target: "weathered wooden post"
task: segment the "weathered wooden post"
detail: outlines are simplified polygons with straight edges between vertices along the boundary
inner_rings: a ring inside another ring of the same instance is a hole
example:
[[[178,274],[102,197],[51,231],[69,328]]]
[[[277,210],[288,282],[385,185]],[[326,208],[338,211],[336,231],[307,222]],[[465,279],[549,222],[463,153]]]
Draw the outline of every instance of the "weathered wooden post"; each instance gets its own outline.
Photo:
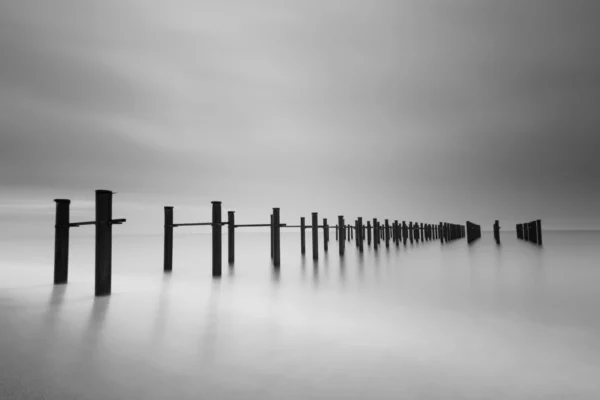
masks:
[[[55,199],[56,206],[55,227],[55,246],[54,269],[54,284],[63,284],[67,283],[68,277],[69,234],[70,212],[70,200],[66,199]]]
[[[306,227],[305,222],[305,217],[301,217],[300,225],[301,239],[301,254],[304,255],[305,253],[305,231]]]
[[[274,241],[273,245],[274,251],[273,263],[276,268],[280,267],[280,208],[273,208],[273,223]]]
[[[171,272],[172,270],[173,242],[173,207],[169,206],[165,206],[164,209],[164,272]]]
[[[541,245],[543,244],[542,239],[542,233],[541,220],[536,220],[536,224],[537,234],[538,244]]]
[[[389,224],[389,220],[387,219],[385,219],[385,236],[386,248],[389,248],[390,234]]]
[[[340,240],[339,239],[338,234],[339,236],[338,229],[338,225],[335,226],[336,241]]]
[[[358,243],[359,241],[359,251],[362,253],[364,249],[363,232],[362,217],[359,217],[358,220],[359,238]]]
[[[338,226],[340,227],[339,234],[340,235],[339,240],[339,252],[340,256],[344,256],[345,244],[345,238],[344,236],[345,230],[341,230],[345,225],[344,219],[342,215],[338,216]]]
[[[271,214],[270,217],[270,241],[271,259],[275,258],[274,257],[274,222],[273,224],[274,219],[273,218],[273,214]]]
[[[531,242],[536,244],[538,243],[537,234],[537,221],[533,221],[529,223],[530,227],[530,240]]]
[[[402,224],[402,240],[404,245],[406,245],[407,238],[408,236],[408,228],[405,221],[403,219]]]
[[[527,223],[525,223],[523,224],[524,228],[524,239],[525,241],[529,241],[529,224]]]
[[[328,241],[327,230],[328,232],[327,218],[324,218],[323,221],[323,236],[324,248],[324,252],[328,252]]]
[[[367,243],[369,247],[371,244],[371,225],[370,221],[367,221],[366,234],[367,232]]]
[[[96,190],[96,217],[95,226],[96,230],[95,273],[95,295],[100,296],[109,295],[111,291],[112,261],[112,191],[106,190]]]
[[[374,218],[373,221],[373,245],[375,250],[379,249],[378,248],[379,243],[378,236],[379,238],[378,226],[378,222],[377,218]]]
[[[348,240],[349,243],[351,239],[350,230],[350,226],[348,223],[345,228],[346,230],[346,236]]]
[[[212,240],[213,244],[212,265],[212,277],[221,277],[222,273],[222,229],[221,206],[221,201],[212,201]]]
[[[399,244],[399,237],[398,230],[399,232],[398,220],[395,220],[393,224],[394,240],[397,247]]]
[[[228,211],[228,260],[229,264],[233,264],[235,259],[235,220],[234,211]]]
[[[318,213],[313,211],[312,216],[312,244],[313,256],[313,260],[318,260]]]

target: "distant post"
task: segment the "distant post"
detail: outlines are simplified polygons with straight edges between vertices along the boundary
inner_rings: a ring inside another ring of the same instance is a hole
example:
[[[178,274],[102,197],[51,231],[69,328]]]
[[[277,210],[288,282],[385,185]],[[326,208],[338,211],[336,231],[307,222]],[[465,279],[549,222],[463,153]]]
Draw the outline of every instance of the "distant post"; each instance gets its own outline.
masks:
[[[173,207],[167,206],[164,209],[164,272],[171,272],[172,270],[173,239]]]
[[[270,217],[270,241],[271,259],[275,258],[274,257],[274,222],[273,224],[274,219],[273,218],[273,214],[271,214]]]
[[[54,284],[63,284],[67,283],[68,277],[68,265],[69,243],[70,204],[70,200],[66,199],[55,199],[56,206],[55,227],[55,246],[54,269]]]
[[[345,244],[345,240],[344,236],[345,230],[341,230],[345,223],[342,215],[338,216],[338,226],[340,227],[339,234],[340,235],[338,243],[339,243],[339,252],[340,256],[344,256]]]
[[[109,295],[111,291],[112,259],[111,255],[112,249],[112,191],[106,190],[96,190],[96,220],[95,227],[96,231],[95,274],[95,295],[100,296]]]
[[[327,218],[324,218],[323,221],[323,236],[324,248],[324,252],[328,252],[328,239],[327,230],[328,232]]]
[[[542,242],[542,233],[541,220],[537,220],[536,223],[537,234],[538,244],[540,245],[544,244]]]
[[[222,229],[221,206],[221,201],[212,201],[212,239],[213,243],[212,266],[212,277],[221,277],[222,273],[221,269],[222,265]]]
[[[235,259],[235,220],[234,211],[228,211],[228,260],[229,264],[233,264]]]
[[[312,242],[313,256],[313,260],[318,260],[318,213],[313,211],[312,216]]]
[[[280,208],[273,208],[273,223],[274,241],[273,245],[274,249],[274,254],[273,263],[276,268],[280,267]]]
[[[378,222],[376,218],[374,218],[373,221],[373,245],[375,250],[377,250],[379,242],[378,237],[379,233],[378,232]]]
[[[358,237],[359,247],[359,251],[362,253],[364,249],[364,244],[363,237],[362,239],[363,234],[362,217],[359,217],[358,220],[358,229],[359,233]]]
[[[305,231],[306,227],[305,222],[305,217],[301,217],[300,225],[301,225],[300,229],[301,235],[301,254],[305,255]]]
[[[369,247],[371,244],[371,226],[370,221],[367,221],[367,225],[366,229],[367,233],[367,241]]]

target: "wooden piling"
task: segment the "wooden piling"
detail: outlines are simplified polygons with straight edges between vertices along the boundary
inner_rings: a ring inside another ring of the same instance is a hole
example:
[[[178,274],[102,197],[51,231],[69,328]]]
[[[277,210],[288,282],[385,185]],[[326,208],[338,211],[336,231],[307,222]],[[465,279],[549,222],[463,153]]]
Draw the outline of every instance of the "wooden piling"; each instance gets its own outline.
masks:
[[[273,208],[273,230],[274,236],[273,234],[274,239],[273,243],[274,251],[273,263],[274,267],[279,268],[280,266],[280,228],[281,230],[280,221],[280,208]]]
[[[312,244],[313,256],[313,260],[318,260],[318,213],[313,211],[312,216]]]
[[[359,244],[359,250],[362,254],[364,249],[363,232],[363,226],[362,217],[359,217],[358,220],[358,228],[359,236],[358,240]]]
[[[542,239],[542,233],[541,220],[536,220],[536,226],[537,234],[538,244],[541,245],[543,244]]]
[[[234,211],[228,211],[228,263],[233,264],[235,260],[235,220]]]
[[[366,231],[367,235],[367,243],[369,247],[371,244],[371,226],[370,221],[367,221]]]
[[[305,231],[306,227],[305,222],[305,217],[301,217],[300,225],[301,241],[301,254],[304,255],[305,253]]]
[[[55,227],[55,243],[54,266],[54,284],[66,284],[68,280],[68,266],[69,244],[70,203],[70,200],[66,199],[55,199],[56,206]]]
[[[324,252],[328,252],[328,239],[327,230],[328,232],[327,218],[324,218],[323,221],[323,236],[324,248]]]
[[[95,295],[100,296],[109,295],[111,291],[112,261],[112,191],[106,190],[96,190],[96,212],[95,229],[96,233],[95,254]]]
[[[172,272],[173,243],[173,207],[169,206],[165,206],[164,209],[164,272]]]
[[[270,217],[270,242],[271,258],[273,261],[274,255],[274,229],[273,218],[273,214],[271,214]]]
[[[212,276],[216,278],[221,277],[222,273],[222,226],[221,205],[221,201],[212,201],[212,245],[213,249],[212,256]]]
[[[338,226],[340,227],[339,234],[339,242],[338,240],[339,248],[339,255],[342,256],[344,255],[345,245],[345,239],[344,235],[346,231],[341,228],[345,226],[345,224],[344,219],[342,215],[338,216]]]

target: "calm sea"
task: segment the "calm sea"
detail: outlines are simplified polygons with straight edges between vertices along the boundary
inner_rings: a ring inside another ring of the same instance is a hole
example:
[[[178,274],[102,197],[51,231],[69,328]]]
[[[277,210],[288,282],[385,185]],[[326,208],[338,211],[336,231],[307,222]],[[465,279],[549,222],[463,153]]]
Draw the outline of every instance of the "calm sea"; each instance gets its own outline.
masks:
[[[275,274],[271,266],[268,233],[237,234],[237,261],[232,269],[227,266],[225,239],[223,279],[212,280],[210,235],[175,235],[173,274],[162,274],[162,236],[114,236],[113,241],[113,295],[102,299],[93,297],[94,237],[74,236],[71,241],[70,284],[52,286],[53,240],[0,240],[0,399],[422,399],[600,399],[600,232],[545,232],[543,248],[516,239],[514,232],[502,232],[502,244],[498,247],[489,233],[470,246],[462,239],[446,245],[437,241],[379,249],[366,248],[362,256],[351,243],[341,261],[333,234],[329,254],[324,254],[321,241],[319,262],[313,262],[309,237],[306,258],[301,257],[299,234],[283,233],[281,273]]]

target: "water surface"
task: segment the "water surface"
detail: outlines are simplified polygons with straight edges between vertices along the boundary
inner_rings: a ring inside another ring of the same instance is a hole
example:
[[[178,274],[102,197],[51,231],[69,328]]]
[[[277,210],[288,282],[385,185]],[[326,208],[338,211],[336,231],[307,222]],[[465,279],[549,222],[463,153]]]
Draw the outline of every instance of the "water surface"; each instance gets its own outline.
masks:
[[[237,261],[232,269],[227,266],[224,240],[224,275],[219,281],[211,278],[210,234],[175,235],[174,272],[162,274],[162,236],[115,236],[113,242],[113,295],[101,299],[93,296],[94,243],[92,237],[74,236],[71,241],[69,285],[52,286],[53,239],[0,241],[0,398],[65,399],[308,399],[600,399],[600,256],[598,232],[545,232],[543,248],[516,239],[513,232],[503,232],[500,247],[488,233],[470,246],[462,239],[446,245],[437,241],[358,252],[353,244],[347,244],[347,255],[340,260],[334,236],[327,255],[320,247],[320,260],[313,263],[309,239],[306,258],[300,255],[299,234],[283,233],[281,270],[277,275],[271,266],[267,233],[237,234]]]

